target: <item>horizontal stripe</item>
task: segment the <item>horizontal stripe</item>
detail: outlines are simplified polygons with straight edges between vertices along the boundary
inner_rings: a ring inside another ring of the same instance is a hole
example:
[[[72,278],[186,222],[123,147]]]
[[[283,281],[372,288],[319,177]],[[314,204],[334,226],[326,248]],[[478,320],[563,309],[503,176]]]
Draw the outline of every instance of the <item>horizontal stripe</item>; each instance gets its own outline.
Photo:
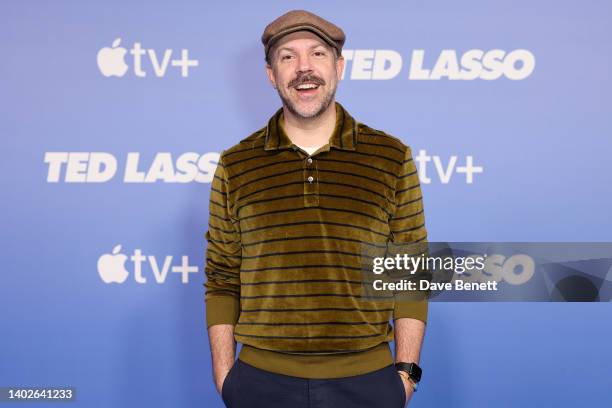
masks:
[[[353,253],[345,251],[327,250],[305,250],[303,251],[275,252],[267,253],[260,253],[256,255],[248,256],[242,256],[242,259],[257,259],[265,257],[274,256],[282,256],[302,254],[336,254],[352,256],[369,258],[373,258],[373,256],[365,255],[361,253]]]
[[[311,297],[346,297],[364,299],[364,298],[373,299],[384,299],[393,298],[393,295],[389,296],[365,296],[349,294],[325,293],[311,293],[307,294],[294,294],[272,295],[257,295],[249,296],[241,295],[241,299],[260,299],[283,298],[288,298]]]
[[[322,162],[334,162],[338,163],[351,164],[357,166],[363,167],[383,173],[388,174],[394,177],[397,177],[397,174],[387,170],[373,166],[362,163],[357,162],[348,160],[333,159],[321,158],[316,159]]]
[[[396,208],[400,208],[405,206],[408,205],[412,204],[421,200],[423,198],[420,196],[414,199],[397,205]]]
[[[419,184],[415,184],[417,185],[410,186],[404,189],[396,191],[396,195],[399,194],[412,190],[416,189],[414,188],[419,188],[420,186]]]
[[[273,166],[282,165],[287,163],[302,162],[302,159],[291,159],[293,160],[278,161],[278,162],[256,166],[235,174],[228,177],[228,181],[242,176],[251,172],[253,172],[264,168],[268,169],[272,167]]]
[[[262,192],[294,185],[303,185],[307,183],[306,179],[282,184],[269,186],[267,187],[261,188],[250,193],[242,195],[240,198],[243,200],[253,195],[258,194]],[[361,190],[378,196],[386,200],[389,200],[385,195],[373,190],[358,186],[346,183],[335,182],[331,181],[317,180],[317,183],[322,184],[336,186],[341,186]]]
[[[315,265],[299,265],[277,266],[271,266],[263,268],[247,269],[241,269],[240,272],[246,273],[267,271],[278,270],[301,269],[320,268],[335,268],[353,270],[362,270],[362,268],[339,264],[319,264]]]
[[[240,150],[235,150],[231,152],[225,154],[225,157],[229,157],[236,154],[244,152],[256,150],[263,147],[264,144],[263,143],[259,143],[259,144]]]
[[[335,222],[313,221],[301,221],[298,222],[278,224],[262,225],[264,226],[249,229],[245,229],[241,231],[243,235],[267,229],[274,228],[292,227],[302,225],[328,225],[348,228],[361,230],[366,231],[385,237],[388,235],[387,233],[356,225],[344,223]]]
[[[238,277],[238,275],[227,273],[216,270],[211,270],[213,271],[206,271],[206,275],[210,276],[211,275],[218,275],[225,276],[229,278],[234,279]]]
[[[401,176],[398,176],[398,179],[401,179],[409,177],[415,175],[417,175],[417,171],[415,170],[411,172]]]
[[[366,158],[377,157],[381,159],[390,161],[398,164],[399,165],[400,165],[409,161],[406,161],[403,162],[399,160],[396,160],[387,156],[372,153],[368,153],[364,152],[355,151],[353,152],[341,152],[347,155],[360,155],[366,157]]]
[[[209,238],[208,241],[213,243],[220,244],[238,244],[241,242],[239,241],[229,241],[219,240],[211,238]]]
[[[234,297],[238,298],[240,297],[240,293],[239,290],[235,291],[233,291],[229,289],[210,289],[209,288],[208,293],[213,293],[217,294],[222,293],[227,294]]]
[[[308,236],[290,237],[276,238],[250,242],[245,243],[241,244],[245,247],[248,246],[258,245],[266,243],[287,241],[300,240],[323,239],[327,239],[330,241],[342,241],[359,243],[364,245],[377,247],[381,248],[385,248],[387,244],[378,244],[351,238],[323,235],[310,235]]]
[[[387,188],[392,189],[393,187],[385,183],[379,179],[355,173],[345,172],[335,170],[321,169],[320,168],[316,170],[318,173],[322,173],[325,174],[325,173],[345,175],[362,179],[368,180],[382,185]]]
[[[358,211],[353,210],[349,210],[342,208],[329,207],[321,206],[315,207],[297,208],[274,210],[261,213],[255,214],[248,216],[241,217],[240,221],[245,221],[254,218],[267,215],[276,214],[299,211],[302,212],[310,212],[322,210],[329,211],[333,211],[358,215],[373,219],[386,224],[388,220],[384,220],[369,214]]]
[[[329,321],[325,322],[238,322],[236,326],[259,326],[257,325],[266,326],[305,326],[328,325],[349,325],[353,326],[366,325],[384,325],[389,324],[389,321],[375,322],[359,321],[361,322],[347,321]]]
[[[236,231],[234,230],[224,230],[220,228],[214,226],[209,223],[209,229],[210,229],[222,232],[228,234],[236,233]]]
[[[359,144],[373,146],[383,147],[392,149],[397,151],[402,154],[404,154],[404,151],[403,151],[399,148],[395,146],[378,143],[367,142],[363,141],[358,141]],[[367,135],[378,136],[376,134],[362,133],[362,135]]]
[[[225,192],[223,192],[211,186],[211,191],[212,191],[219,194],[224,195],[224,196],[228,194]]]
[[[275,349],[269,349],[271,348],[265,350],[271,351],[280,352],[288,354],[306,354],[317,355],[333,353],[336,354],[342,354],[359,352],[363,352],[365,349],[328,349],[306,350],[297,350]]]
[[[258,151],[257,154],[252,156],[240,159],[237,160],[230,163],[225,163],[225,169],[229,169],[237,164],[248,162],[248,161],[261,158],[265,158],[270,156],[271,155],[267,153],[261,154],[260,155]]]
[[[250,180],[230,190],[230,194],[240,189],[242,189],[249,185],[263,180],[276,178],[281,176],[296,173],[298,172],[301,173],[305,170],[302,168],[296,168],[298,169],[293,169],[288,171],[277,173],[270,175]]]
[[[225,254],[218,252],[208,247],[207,250],[208,252],[213,253],[219,256],[224,257],[232,258],[243,259],[243,256],[241,255],[234,255],[225,253]]]
[[[328,311],[351,312],[357,311],[366,313],[375,312],[380,312],[393,311],[393,308],[375,309],[346,308],[333,308],[330,307],[326,308],[321,308],[299,309],[292,308],[274,309],[269,308],[265,309],[242,309],[241,311],[245,313],[262,312],[274,312],[272,313],[281,312],[311,312]]]
[[[209,257],[206,258],[207,265],[209,265],[213,267],[222,268],[224,268],[226,265],[219,264]],[[234,274],[236,275],[234,276],[238,276],[239,272],[238,272]],[[230,276],[232,276],[231,274]]]
[[[266,285],[284,284],[307,283],[341,283],[356,284],[360,285],[364,282],[360,281],[356,281],[336,279],[304,279],[300,280],[266,281],[250,282],[252,283],[244,282],[240,283],[245,286]]]
[[[413,227],[405,229],[399,230],[392,230],[393,233],[397,233],[408,232],[412,231],[417,230],[424,227],[425,224],[420,224],[420,225]]]
[[[217,215],[213,213],[209,213],[209,216],[215,218],[216,218],[222,221],[227,222],[231,222],[233,221],[229,218],[224,217]]]
[[[362,338],[368,338],[382,336],[378,333],[367,335],[345,336],[278,336],[270,335],[272,336],[260,335],[255,335],[240,333],[235,331],[234,334],[237,336],[258,338],[281,339],[281,340],[298,339],[318,340],[325,339],[339,339]]]
[[[321,197],[325,197],[343,199],[352,201],[359,202],[373,206],[379,208],[390,216],[393,215],[383,207],[380,206],[376,203],[371,201],[360,199],[355,197],[332,194],[319,193],[318,195]],[[243,207],[261,203],[294,198],[303,198],[305,194],[297,194],[295,195],[283,196],[266,199],[255,200],[246,203],[240,206],[236,209],[236,213],[239,214]]]
[[[312,170],[321,173],[325,173],[343,175],[365,179],[382,185],[388,188],[392,189],[392,186],[382,181],[378,178],[372,177],[357,173],[353,173],[336,170],[321,168],[317,168],[313,167]],[[279,176],[301,172],[308,169],[300,167],[281,173],[277,173],[251,180],[232,189],[229,193],[232,193],[254,182]],[[269,168],[271,165],[264,165],[253,169],[248,170],[248,172],[257,170],[263,168]],[[293,163],[298,162],[302,163],[302,160],[292,160],[288,161],[282,162],[276,164],[287,163]],[[231,178],[235,178],[245,173],[244,171],[238,175],[231,176]]]
[[[222,203],[219,203],[211,199],[210,201],[209,199],[209,203],[217,206],[222,208],[226,208],[225,207]]]
[[[391,222],[392,221],[396,221],[403,220],[414,217],[418,215],[423,213],[424,212],[422,209],[414,213],[410,214],[405,216],[392,218]]]

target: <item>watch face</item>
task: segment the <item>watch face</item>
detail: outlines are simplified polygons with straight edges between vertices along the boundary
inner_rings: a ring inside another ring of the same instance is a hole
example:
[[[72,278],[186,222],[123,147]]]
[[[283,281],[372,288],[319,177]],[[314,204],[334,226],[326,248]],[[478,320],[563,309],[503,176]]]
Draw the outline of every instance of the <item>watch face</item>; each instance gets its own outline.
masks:
[[[410,363],[410,377],[414,379],[416,381],[414,382],[419,382],[421,378],[422,372],[421,368],[416,364],[412,363],[411,365]]]

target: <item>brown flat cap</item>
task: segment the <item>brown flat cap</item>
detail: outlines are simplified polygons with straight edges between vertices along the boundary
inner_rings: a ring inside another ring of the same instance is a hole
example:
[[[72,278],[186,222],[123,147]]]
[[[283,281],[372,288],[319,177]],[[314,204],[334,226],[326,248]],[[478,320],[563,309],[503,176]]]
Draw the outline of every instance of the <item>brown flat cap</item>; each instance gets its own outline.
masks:
[[[342,29],[330,22],[314,14],[304,10],[292,10],[279,17],[267,25],[262,35],[261,40],[265,47],[265,54],[267,58],[270,47],[283,36],[298,31],[306,30],[313,32],[338,51],[338,55],[340,55],[345,41],[345,35]]]

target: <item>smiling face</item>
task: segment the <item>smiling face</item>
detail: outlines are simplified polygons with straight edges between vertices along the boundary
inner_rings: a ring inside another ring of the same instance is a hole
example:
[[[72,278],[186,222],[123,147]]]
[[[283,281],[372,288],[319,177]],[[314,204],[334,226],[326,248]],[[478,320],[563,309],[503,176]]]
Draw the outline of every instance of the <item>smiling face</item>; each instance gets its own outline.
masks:
[[[335,96],[336,89],[344,68],[344,60],[342,56],[336,57],[336,51],[315,34],[308,31],[299,31],[287,35],[280,39],[271,49],[269,53],[269,64],[265,67],[270,81],[277,90],[284,106],[294,115],[301,119],[316,118],[328,109]]]

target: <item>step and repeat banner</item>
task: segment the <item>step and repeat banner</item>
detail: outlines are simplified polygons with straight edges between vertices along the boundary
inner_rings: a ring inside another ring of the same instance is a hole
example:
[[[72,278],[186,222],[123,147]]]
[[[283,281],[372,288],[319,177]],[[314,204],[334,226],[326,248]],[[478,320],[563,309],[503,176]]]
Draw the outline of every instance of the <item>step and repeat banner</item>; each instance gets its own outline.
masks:
[[[610,165],[612,142],[610,3],[566,1],[272,1],[106,1],[90,2],[58,1],[5,1],[0,4],[0,180],[1,258],[4,263],[0,277],[0,387],[56,387],[73,392],[73,402],[49,401],[49,406],[110,407],[223,407],[213,385],[206,327],[203,283],[210,186],[220,153],[262,127],[282,103],[265,75],[261,35],[266,24],[290,9],[307,9],[339,25],[346,32],[344,75],[338,86],[337,100],[359,121],[397,137],[412,148],[421,183],[430,242],[604,242],[611,241],[612,171]],[[609,406],[612,381],[610,346],[612,335],[609,283],[604,297],[594,285],[590,297],[564,299],[562,294],[502,302],[432,302],[422,354],[423,381],[409,406],[482,407]],[[513,255],[508,254],[496,260],[500,271]],[[598,273],[599,282],[612,281],[612,272]]]

